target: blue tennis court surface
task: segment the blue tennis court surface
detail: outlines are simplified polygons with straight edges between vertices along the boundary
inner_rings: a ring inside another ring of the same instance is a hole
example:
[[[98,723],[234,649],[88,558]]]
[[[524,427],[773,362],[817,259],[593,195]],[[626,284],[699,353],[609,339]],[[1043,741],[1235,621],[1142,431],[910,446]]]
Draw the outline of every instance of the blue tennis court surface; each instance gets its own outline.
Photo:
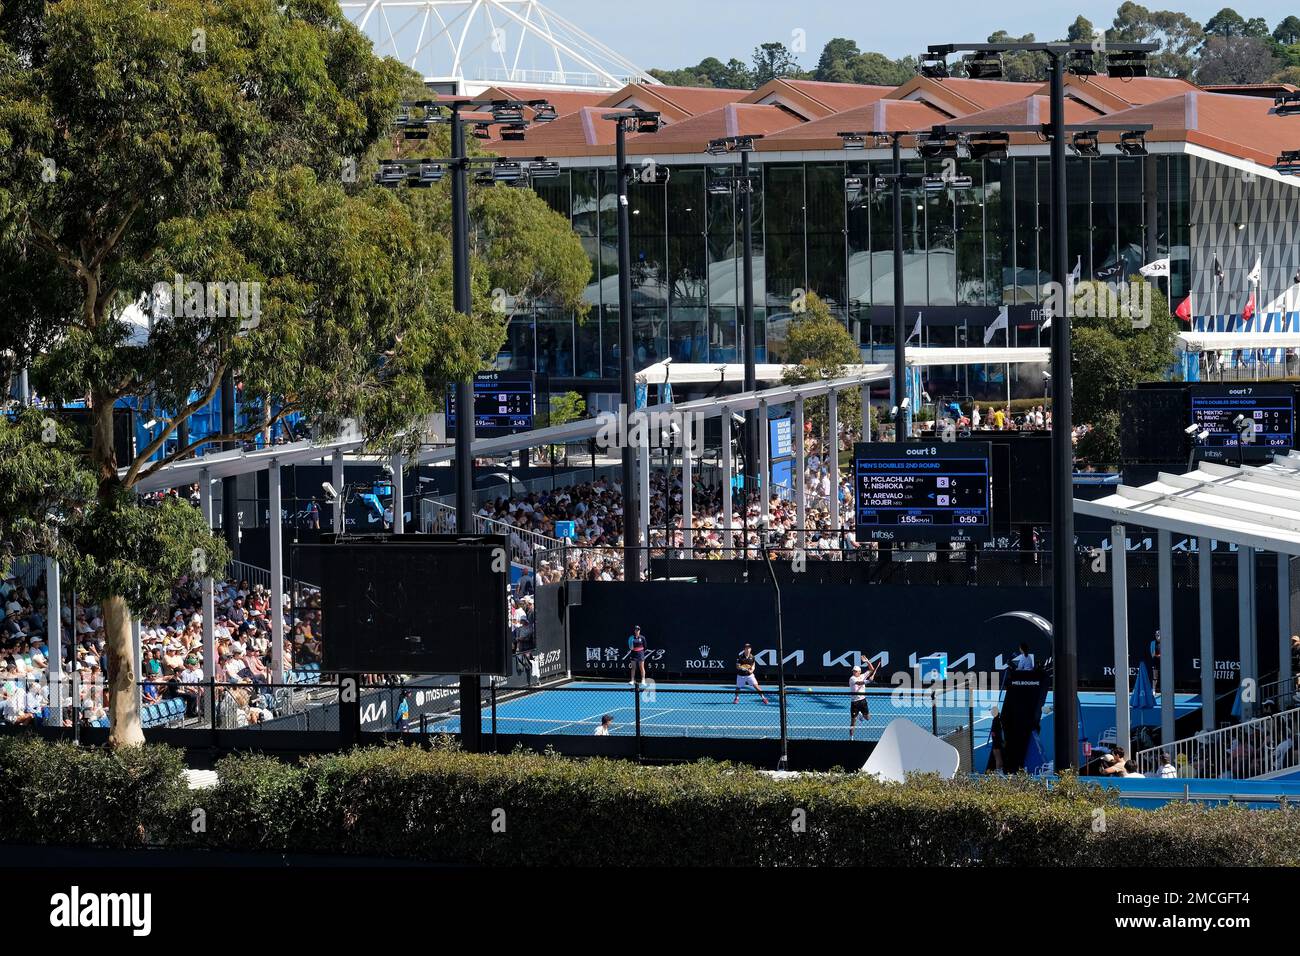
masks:
[[[656,683],[636,692],[628,683],[578,682],[537,689],[497,700],[495,717],[497,733],[516,735],[593,735],[604,714],[612,717],[611,735],[632,735],[636,732],[638,704],[641,735],[762,739],[779,737],[779,711],[775,687],[764,684],[768,705],[753,690],[743,691],[735,704],[735,687],[722,685]],[[964,691],[933,702],[924,693],[876,688],[868,692],[870,718],[858,721],[854,740],[877,740],[888,724],[900,716],[941,735],[966,727],[974,717],[977,732],[987,734],[988,708],[997,702],[999,691]],[[791,739],[848,740],[850,696],[846,688],[792,686],[787,687],[788,732]],[[430,733],[458,733],[458,715],[427,719],[424,729]],[[490,706],[483,711],[483,732],[491,733],[493,716]]]

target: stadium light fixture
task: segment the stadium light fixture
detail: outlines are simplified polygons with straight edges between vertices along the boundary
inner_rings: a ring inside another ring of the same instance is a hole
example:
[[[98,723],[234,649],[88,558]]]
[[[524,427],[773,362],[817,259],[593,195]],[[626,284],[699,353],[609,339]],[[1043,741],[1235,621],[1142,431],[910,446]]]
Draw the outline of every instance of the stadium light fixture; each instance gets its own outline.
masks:
[[[1278,157],[1274,165],[1274,169],[1278,172],[1285,175],[1300,175],[1300,149],[1283,151]]]
[[[1008,155],[1009,145],[1009,135],[1004,132],[971,133],[966,140],[971,160],[978,160],[986,158],[1004,158]]]
[[[1300,92],[1288,92],[1274,97],[1274,108],[1273,112],[1277,115],[1293,115],[1300,114]]]
[[[1004,74],[1002,55],[996,52],[988,51],[972,53],[964,61],[967,77],[971,79],[999,80],[1003,78]]]
[[[536,106],[532,120],[533,123],[540,124],[545,124],[553,122],[559,118],[558,113],[555,107],[549,103],[541,103]]]
[[[961,139],[958,135],[946,131],[940,127],[936,127],[927,134],[917,135],[917,150],[919,155],[927,159],[942,158],[956,158],[960,155]]]
[[[420,163],[417,168],[414,179],[410,180],[410,185],[416,188],[427,188],[443,179],[445,175],[445,167],[439,163]]]
[[[1148,73],[1147,55],[1145,51],[1131,49],[1108,52],[1106,56],[1108,77],[1115,79],[1128,79],[1146,77]]]
[[[556,178],[561,174],[559,162],[549,161],[539,157],[527,166],[527,173],[530,180]]]
[[[1066,67],[1067,71],[1077,76],[1095,76],[1097,72],[1095,64],[1096,60],[1096,55],[1094,50],[1075,49],[1070,52]]]
[[[856,132],[840,132],[836,134],[842,141],[843,148],[847,150],[862,150],[866,148],[868,134]]]
[[[1130,130],[1122,133],[1118,143],[1118,148],[1121,153],[1128,156],[1144,156],[1148,154],[1144,131]]]
[[[1098,134],[1096,130],[1079,130],[1074,133],[1069,143],[1070,147],[1075,154],[1082,157],[1095,157],[1100,156],[1100,149],[1098,139]]]
[[[918,59],[918,71],[922,76],[932,79],[947,79],[950,75],[949,69],[945,53],[925,52]]]

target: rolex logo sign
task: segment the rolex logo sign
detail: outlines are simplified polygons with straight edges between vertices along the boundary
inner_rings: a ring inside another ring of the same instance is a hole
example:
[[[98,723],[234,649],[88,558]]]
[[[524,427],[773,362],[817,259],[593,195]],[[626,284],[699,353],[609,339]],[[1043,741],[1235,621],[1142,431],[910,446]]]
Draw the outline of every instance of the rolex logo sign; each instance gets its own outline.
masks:
[[[699,648],[700,656],[703,658],[708,658],[710,651],[710,647],[707,645],[701,645]]]

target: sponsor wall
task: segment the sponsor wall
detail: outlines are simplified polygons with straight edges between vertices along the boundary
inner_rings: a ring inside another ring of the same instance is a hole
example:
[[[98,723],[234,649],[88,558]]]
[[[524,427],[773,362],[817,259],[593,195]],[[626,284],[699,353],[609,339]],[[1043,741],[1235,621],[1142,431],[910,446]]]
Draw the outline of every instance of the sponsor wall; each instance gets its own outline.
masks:
[[[1046,587],[962,587],[919,585],[785,584],[781,589],[787,678],[794,681],[844,682],[862,652],[880,663],[882,685],[897,673],[911,673],[919,657],[946,651],[951,672],[1000,671],[1006,667],[1021,641],[1027,641],[1040,660],[1051,652],[1048,638],[1028,620],[996,617],[1016,610],[1051,617],[1051,590]],[[764,583],[739,584],[659,581],[630,585],[620,582],[583,582],[580,604],[567,608],[571,667],[574,676],[615,677],[627,674],[627,635],[639,623],[651,647],[646,674],[659,679],[731,680],[736,653],[746,640],[755,646],[760,678],[773,679],[777,663],[772,590]],[[1079,668],[1081,681],[1108,687],[1112,679],[1111,589],[1094,587],[1079,590]],[[1194,588],[1174,591],[1174,647],[1178,683],[1196,686],[1200,674],[1198,605]],[[1216,588],[1214,606],[1215,672],[1226,687],[1235,680],[1239,667],[1235,590]],[[1144,659],[1158,623],[1158,598],[1155,589],[1130,588],[1130,672]],[[1277,627],[1273,580],[1258,578],[1258,642],[1261,675],[1276,669]],[[557,614],[538,617],[538,634],[564,626]]]

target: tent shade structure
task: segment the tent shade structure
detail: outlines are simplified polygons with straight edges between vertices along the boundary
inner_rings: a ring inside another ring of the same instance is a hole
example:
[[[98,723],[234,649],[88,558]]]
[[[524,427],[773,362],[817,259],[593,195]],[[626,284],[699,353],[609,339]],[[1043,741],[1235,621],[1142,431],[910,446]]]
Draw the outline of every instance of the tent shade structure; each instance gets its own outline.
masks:
[[[960,765],[960,754],[956,748],[904,718],[897,718],[887,726],[875,748],[861,771],[886,781],[902,783],[909,772],[938,774],[942,779],[953,779]]]
[[[1186,474],[1159,473],[1156,480],[1139,487],[1119,485],[1113,493],[1092,501],[1074,500],[1074,512],[1112,522],[1111,570],[1114,611],[1114,656],[1117,744],[1129,749],[1130,707],[1134,705],[1127,686],[1129,641],[1125,545],[1127,525],[1155,529],[1158,539],[1161,656],[1161,740],[1174,741],[1174,719],[1172,662],[1176,642],[1190,639],[1190,635],[1174,633],[1172,612],[1171,537],[1175,534],[1196,539],[1199,558],[1199,647],[1201,660],[1213,660],[1213,594],[1210,558],[1213,541],[1236,546],[1240,679],[1258,681],[1256,552],[1268,550],[1277,554],[1278,593],[1279,681],[1291,681],[1290,557],[1300,556],[1300,454],[1292,452],[1264,465],[1235,467],[1206,462]],[[1201,694],[1204,730],[1215,730],[1213,668],[1202,667]],[[1250,718],[1253,702],[1243,701],[1242,718]]]
[[[1300,348],[1300,332],[1179,332],[1177,340],[1177,347],[1184,352],[1213,352],[1258,349],[1273,349]]]

